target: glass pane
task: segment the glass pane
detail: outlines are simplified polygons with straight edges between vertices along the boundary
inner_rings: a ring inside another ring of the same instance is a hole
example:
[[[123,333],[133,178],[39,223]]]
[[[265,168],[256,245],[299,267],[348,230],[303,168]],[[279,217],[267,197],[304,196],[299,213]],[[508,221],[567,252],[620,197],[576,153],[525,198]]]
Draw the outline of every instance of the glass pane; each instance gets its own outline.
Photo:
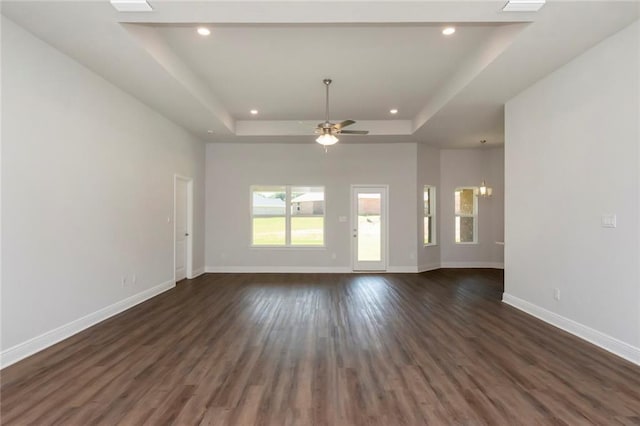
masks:
[[[324,217],[292,217],[291,222],[291,245],[324,245],[324,234],[323,230],[324,224]]]
[[[431,244],[432,242],[432,218],[430,217],[424,217],[424,244]]]
[[[430,189],[431,188],[425,188],[424,193],[424,216],[431,215],[431,214]]]
[[[291,245],[324,245],[324,216],[325,212],[324,187],[291,187]]]
[[[459,243],[474,242],[474,217],[455,217],[455,241]]]
[[[253,245],[286,245],[286,230],[285,207],[286,190],[285,187],[262,187],[253,190],[252,195],[253,230],[252,241]]]
[[[358,193],[358,261],[380,261],[382,252],[381,247],[381,225],[380,221],[381,215],[381,194],[365,193]]]
[[[474,215],[474,189],[457,189],[455,192],[455,215]]]

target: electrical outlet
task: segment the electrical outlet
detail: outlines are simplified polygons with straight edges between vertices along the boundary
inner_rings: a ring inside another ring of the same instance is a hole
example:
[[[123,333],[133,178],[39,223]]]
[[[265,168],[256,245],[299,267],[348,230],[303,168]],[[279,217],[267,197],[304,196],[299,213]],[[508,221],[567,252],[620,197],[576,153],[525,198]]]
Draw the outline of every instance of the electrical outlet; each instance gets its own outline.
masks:
[[[336,253],[332,253],[331,255],[331,259],[335,260],[337,257]]]
[[[603,214],[601,218],[601,226],[607,228],[616,228],[616,214]]]
[[[554,299],[557,301],[561,300],[560,299],[560,289],[558,288],[554,288]]]

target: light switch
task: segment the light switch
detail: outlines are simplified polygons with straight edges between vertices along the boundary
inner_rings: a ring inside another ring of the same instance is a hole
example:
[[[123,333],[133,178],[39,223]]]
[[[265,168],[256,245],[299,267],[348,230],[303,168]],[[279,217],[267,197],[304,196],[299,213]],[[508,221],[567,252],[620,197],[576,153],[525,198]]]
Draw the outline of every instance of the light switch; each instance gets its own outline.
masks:
[[[339,216],[338,220],[340,221],[338,222],[347,222],[347,217],[345,216]]]
[[[614,214],[603,214],[601,218],[601,225],[602,227],[611,228],[616,228],[616,215]]]

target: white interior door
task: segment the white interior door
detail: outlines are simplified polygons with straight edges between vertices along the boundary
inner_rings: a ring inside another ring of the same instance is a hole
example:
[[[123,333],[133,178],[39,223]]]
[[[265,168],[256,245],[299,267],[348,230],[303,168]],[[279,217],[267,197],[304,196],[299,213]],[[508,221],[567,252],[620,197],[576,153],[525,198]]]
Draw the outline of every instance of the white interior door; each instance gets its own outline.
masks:
[[[189,181],[180,178],[176,178],[175,183],[175,273],[175,280],[178,281],[187,277],[187,266],[188,244],[190,237],[189,232],[188,207],[188,199]]]
[[[387,267],[387,188],[383,186],[352,186],[352,266],[354,271],[385,271]]]

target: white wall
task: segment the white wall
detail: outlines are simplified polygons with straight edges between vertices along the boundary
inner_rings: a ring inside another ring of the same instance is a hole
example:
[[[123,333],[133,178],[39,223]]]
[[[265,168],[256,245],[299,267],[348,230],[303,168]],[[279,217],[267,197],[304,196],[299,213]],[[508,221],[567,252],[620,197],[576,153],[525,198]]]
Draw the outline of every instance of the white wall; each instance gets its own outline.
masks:
[[[440,151],[441,182],[439,195],[440,235],[441,259],[443,267],[503,267],[503,246],[495,244],[504,240],[504,148],[492,148],[490,149],[444,149]],[[493,188],[493,195],[489,198],[478,197],[478,244],[456,244],[454,236],[455,232],[454,197],[455,188],[467,186],[479,186],[483,179]]]
[[[109,306],[125,307],[128,303],[150,295],[162,284],[171,286],[173,277],[173,223],[167,223],[173,208],[173,174],[177,173],[195,178],[194,268],[204,267],[204,144],[141,103],[6,19],[2,18],[2,329],[1,346],[5,365],[66,335],[111,312]],[[122,275],[131,279],[135,273],[138,283],[125,287],[120,284]]]
[[[329,148],[328,154],[310,137],[307,144],[208,144],[207,149],[206,265],[212,270],[351,270],[350,256],[351,239],[350,224],[337,221],[339,216],[350,216],[350,184],[389,184],[389,270],[416,271],[417,214],[416,209],[416,162],[417,148],[415,144],[338,144]],[[290,249],[250,248],[250,234],[249,189],[252,184],[283,184],[324,185],[326,194],[326,249]]]
[[[418,178],[417,193],[418,225],[418,237],[417,242],[418,250],[418,267],[420,271],[435,269],[439,268],[441,263],[440,248],[440,217],[439,213],[440,207],[440,149],[423,144],[418,144],[417,149],[417,174]],[[423,216],[424,212],[423,193],[425,185],[436,186],[436,224],[435,228],[436,232],[436,245],[424,246],[423,236],[424,234],[424,223]]]
[[[640,86],[640,31],[637,23],[605,40],[512,99],[506,106],[506,245],[505,300],[640,364],[640,213],[639,204]],[[617,228],[604,228],[600,226],[602,214],[617,214]],[[557,302],[553,296],[555,287],[560,290],[561,298]]]

